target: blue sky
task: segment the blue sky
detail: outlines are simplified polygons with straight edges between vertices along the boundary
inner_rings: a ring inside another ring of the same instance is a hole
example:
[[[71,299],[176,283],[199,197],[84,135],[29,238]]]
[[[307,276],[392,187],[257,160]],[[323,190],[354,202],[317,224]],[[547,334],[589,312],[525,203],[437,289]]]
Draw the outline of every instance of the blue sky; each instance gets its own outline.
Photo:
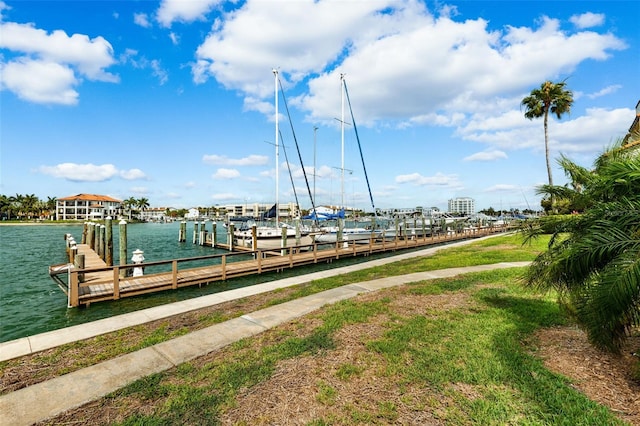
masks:
[[[475,197],[477,208],[540,208],[535,187],[547,181],[542,120],[525,120],[519,101],[546,80],[566,80],[576,99],[570,115],[550,120],[551,155],[554,160],[562,153],[587,167],[605,147],[624,135],[633,121],[640,94],[640,32],[637,25],[640,1],[431,1],[393,0],[347,1],[330,0],[48,1],[0,0],[0,193],[63,197],[79,193],[106,194],[120,199],[148,197],[151,206],[187,207],[275,201],[276,195],[274,68],[278,68],[293,126],[289,123],[281,96],[279,100],[279,201],[295,201],[289,168],[303,209],[311,206],[302,166],[318,205],[342,203],[340,73],[345,76],[375,206],[381,208],[436,207],[446,209],[448,198]],[[346,125],[344,143],[344,204],[372,210],[353,125]],[[553,168],[555,184],[566,182],[561,169]],[[297,152],[291,126],[298,142],[302,165]]]

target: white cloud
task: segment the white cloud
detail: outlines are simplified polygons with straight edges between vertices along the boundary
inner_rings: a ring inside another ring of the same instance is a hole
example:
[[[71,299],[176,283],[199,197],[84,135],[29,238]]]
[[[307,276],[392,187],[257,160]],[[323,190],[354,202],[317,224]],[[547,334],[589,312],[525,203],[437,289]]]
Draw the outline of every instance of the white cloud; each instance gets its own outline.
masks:
[[[471,155],[464,158],[463,161],[493,161],[499,159],[504,159],[508,158],[506,153],[502,151],[498,150],[492,150],[490,151],[485,151],[476,153]]]
[[[225,156],[215,155],[206,155],[206,153],[203,157],[203,162],[206,164],[220,165],[235,166],[250,166],[263,165],[267,164],[268,160],[268,156],[256,155],[250,155],[246,157],[237,159],[230,158]]]
[[[142,179],[146,177],[144,173],[138,169],[133,169],[126,171],[120,171],[112,164],[97,165],[90,163],[85,164],[67,163],[62,163],[54,166],[39,166],[39,172],[56,178],[62,178],[70,181],[79,182],[99,182],[109,180],[118,176],[126,180]]]
[[[81,182],[97,182],[109,180],[118,175],[119,172],[115,166],[111,164],[95,165],[90,163],[88,164],[62,163],[55,166],[41,166],[40,171],[41,173],[52,176],[56,178],[62,178],[70,181]]]
[[[221,168],[216,171],[212,176],[213,179],[232,179],[240,177],[240,173],[238,170],[232,169]]]
[[[604,23],[605,19],[605,14],[599,14],[588,12],[580,15],[574,15],[570,17],[570,22],[574,24],[577,28],[582,29],[600,26]]]
[[[7,62],[2,63],[2,89],[8,89],[24,100],[39,103],[77,104],[78,93],[72,87],[79,85],[83,77],[91,80],[109,82],[119,82],[118,77],[105,70],[115,63],[112,46],[102,36],[91,39],[87,35],[75,34],[69,36],[63,31],[57,30],[50,33],[36,28],[31,24],[21,24],[3,21],[0,25],[0,48],[10,50],[13,55]]]
[[[628,108],[611,109],[601,108],[591,108],[583,115],[572,119],[570,115],[563,116],[562,120],[558,121],[554,116],[549,118],[549,129],[550,147],[553,157],[560,152],[567,154],[574,153],[598,153],[616,139],[623,136],[635,116],[635,112]],[[525,119],[523,113],[515,105],[517,109],[504,113],[505,121],[502,129],[497,123],[496,118],[473,118],[466,127],[458,129],[458,135],[467,140],[485,144],[495,149],[510,151],[524,149],[533,149],[541,153],[544,148],[544,136],[542,119],[532,120]]]
[[[450,175],[446,175],[439,172],[432,176],[424,176],[418,173],[396,176],[395,183],[402,184],[408,183],[419,186],[432,186],[452,188],[461,188],[462,186],[459,181],[458,176],[454,174]]]
[[[197,20],[203,20],[205,16],[213,7],[222,2],[222,0],[193,0],[189,1],[181,0],[163,0],[157,12],[157,19],[159,23],[165,27],[170,27],[172,23],[176,21],[188,23]]]
[[[121,177],[126,180],[133,180],[142,179],[146,178],[146,174],[141,170],[136,168],[128,170],[123,170],[119,172],[120,177]]]
[[[150,62],[150,66],[153,71],[153,75],[158,78],[160,85],[164,85],[168,80],[168,72],[164,69],[163,69],[159,60],[151,60]]]
[[[334,120],[339,102],[339,73],[346,73],[350,93],[358,93],[352,104],[361,124],[370,125],[384,120],[399,127],[426,123],[453,127],[464,122],[465,115],[478,113],[493,105],[504,103],[504,97],[520,96],[541,81],[572,72],[581,62],[589,59],[604,60],[613,52],[628,47],[610,32],[600,34],[593,31],[565,31],[558,19],[543,18],[535,27],[508,27],[492,30],[484,19],[454,21],[452,9],[442,8],[438,16],[421,2],[394,0],[370,2],[344,2],[336,15],[334,2],[305,0],[288,3],[287,8],[274,8],[270,2],[250,0],[215,23],[211,32],[198,48],[192,70],[195,83],[202,83],[212,76],[223,86],[244,92],[246,109],[272,113],[266,104],[272,95],[273,81],[267,70],[277,64],[285,90],[308,77],[308,94],[292,99],[291,103],[307,112],[310,120],[315,122]]]
[[[593,99],[611,94],[616,92],[622,88],[622,85],[617,84],[615,85],[610,85],[604,88],[597,92],[585,95],[590,99]]]
[[[180,40],[180,37],[175,33],[170,31],[169,36],[171,40],[174,45],[178,45]]]
[[[36,61],[25,58],[20,58],[14,61],[4,64],[0,64],[0,82],[3,89],[7,89],[14,93],[21,99],[35,103],[73,105],[77,104],[79,94],[73,88],[77,83],[73,70],[67,66],[52,62]]]
[[[138,51],[128,48],[119,58],[121,63],[130,63],[134,68],[144,70],[149,69],[152,71],[152,75],[158,79],[160,85],[164,85],[168,81],[169,75],[167,71],[162,66],[161,61],[156,59],[150,60],[143,56],[138,58]]]
[[[134,23],[144,28],[148,28],[151,27],[151,24],[146,13],[134,13]]]
[[[4,11],[6,10],[10,10],[11,9],[4,1],[0,1],[0,20],[4,19],[3,18],[2,16]]]

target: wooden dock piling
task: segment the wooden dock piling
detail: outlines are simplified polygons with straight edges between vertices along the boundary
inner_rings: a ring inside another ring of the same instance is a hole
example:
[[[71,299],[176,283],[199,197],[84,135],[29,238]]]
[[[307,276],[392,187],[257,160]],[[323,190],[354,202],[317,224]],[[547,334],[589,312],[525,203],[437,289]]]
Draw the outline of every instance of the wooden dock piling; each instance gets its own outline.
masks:
[[[339,240],[328,249],[319,249],[317,244],[269,249],[250,250],[245,247],[241,251],[190,258],[148,262],[143,266],[169,270],[168,272],[146,273],[140,276],[129,273],[135,268],[141,268],[141,264],[127,264],[126,247],[126,222],[121,220],[121,253],[119,266],[109,266],[86,244],[78,245],[73,268],[69,269],[62,265],[51,266],[49,272],[61,284],[60,276],[68,276],[68,282],[61,286],[68,297],[68,306],[73,307],[108,300],[116,300],[125,297],[223,281],[231,278],[293,268],[299,266],[332,261],[345,257],[368,256],[373,253],[379,253],[407,249],[417,249],[436,244],[440,244],[479,237],[509,231],[509,227],[485,228],[457,233],[430,234],[401,239],[396,238],[391,242],[385,240],[377,241],[370,240],[368,244],[363,244]],[[190,262],[207,260],[208,266],[189,267]],[[233,235],[233,225],[229,225],[229,232]],[[229,247],[233,249],[233,238],[231,238]]]
[[[105,222],[105,229],[106,233],[105,238],[105,261],[108,267],[113,265],[113,240],[112,217],[108,216]]]
[[[127,265],[127,223],[124,219],[119,222],[119,265]],[[121,269],[119,274],[122,279],[126,276],[127,270],[125,269]]]
[[[186,242],[186,231],[187,233],[186,226],[186,222],[184,221],[180,222],[179,237],[178,241],[181,242]]]

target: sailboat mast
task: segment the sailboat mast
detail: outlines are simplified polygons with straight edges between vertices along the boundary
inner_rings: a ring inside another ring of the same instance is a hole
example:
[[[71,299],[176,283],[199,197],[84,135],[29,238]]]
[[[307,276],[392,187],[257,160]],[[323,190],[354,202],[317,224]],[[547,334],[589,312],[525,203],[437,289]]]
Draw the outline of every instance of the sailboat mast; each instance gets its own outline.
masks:
[[[277,69],[273,69],[275,84],[274,94],[275,104],[275,162],[276,160],[275,172],[276,176],[275,177],[276,187],[275,202],[276,210],[275,215],[276,223],[276,227],[279,227],[279,160],[279,146],[278,105],[278,73]]]
[[[344,209],[345,208],[344,197],[344,178],[345,166],[344,162],[345,160],[345,156],[344,149],[345,151],[344,142],[344,116],[345,112],[344,97],[344,74],[342,73],[340,74],[341,86],[341,208]]]

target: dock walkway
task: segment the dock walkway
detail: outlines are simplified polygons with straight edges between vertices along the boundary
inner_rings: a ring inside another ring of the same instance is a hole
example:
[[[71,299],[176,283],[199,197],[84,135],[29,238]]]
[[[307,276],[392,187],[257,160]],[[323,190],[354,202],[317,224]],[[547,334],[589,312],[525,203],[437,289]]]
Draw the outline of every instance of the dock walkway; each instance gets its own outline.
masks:
[[[86,306],[96,302],[119,299],[144,294],[224,281],[232,278],[294,268],[300,266],[332,261],[347,257],[366,256],[376,253],[392,252],[400,250],[417,249],[456,241],[474,239],[493,234],[506,232],[506,228],[487,228],[468,233],[443,234],[389,241],[377,241],[371,240],[367,243],[341,242],[336,243],[330,248],[319,248],[318,244],[270,249],[248,250],[191,258],[151,262],[143,264],[144,268],[159,267],[170,270],[163,272],[132,276],[131,271],[142,266],[131,264],[127,265],[107,266],[91,248],[83,244],[79,245],[79,253],[85,253],[85,268],[64,271],[68,276],[68,284],[60,286],[67,295],[69,307]],[[209,266],[187,267],[195,261],[209,263]],[[50,275],[55,276],[63,273],[50,269]]]

